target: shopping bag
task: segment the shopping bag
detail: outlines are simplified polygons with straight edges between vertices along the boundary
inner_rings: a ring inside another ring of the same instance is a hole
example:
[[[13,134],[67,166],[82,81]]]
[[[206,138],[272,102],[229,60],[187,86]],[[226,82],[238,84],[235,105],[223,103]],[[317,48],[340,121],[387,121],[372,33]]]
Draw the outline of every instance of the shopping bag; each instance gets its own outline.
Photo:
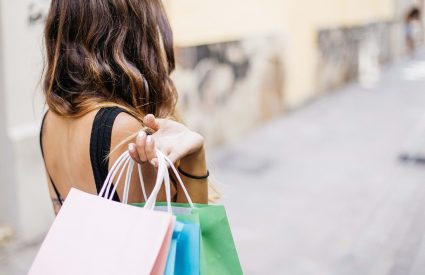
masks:
[[[199,224],[201,233],[200,238],[200,274],[236,274],[234,275],[243,274],[239,259],[224,206],[220,205],[193,204],[193,209],[190,204],[175,203],[171,203],[173,213],[180,222],[188,221]],[[161,211],[167,211],[166,202],[157,202],[155,209]],[[142,208],[145,204],[133,204]]]
[[[173,240],[170,249],[165,274],[186,275],[200,275],[200,234],[199,219],[194,216],[182,216],[176,224],[174,231]],[[157,152],[158,166],[158,173],[162,175],[165,188],[166,198],[167,202],[163,204],[164,207],[156,209],[156,200],[159,190],[159,186],[155,186],[148,200],[145,192],[143,192],[147,203],[133,205],[141,207],[155,208],[155,210],[166,211],[172,214],[173,208],[171,203],[170,186],[170,179],[167,164],[171,167],[176,175],[181,180],[173,164],[165,155],[160,152]],[[181,183],[190,205],[194,206],[183,183]],[[141,180],[142,190],[144,190],[144,184]],[[178,228],[179,224],[181,224],[182,228]],[[141,174],[140,168],[138,173]],[[163,169],[162,173],[159,172]]]
[[[181,239],[181,234],[184,229],[184,224],[180,222],[176,222],[173,231],[171,244],[169,249],[167,261],[165,270],[164,275],[171,275],[175,274],[176,257],[177,249],[177,245],[179,242],[180,237]]]
[[[201,247],[201,264],[204,264],[201,268],[201,274],[229,274],[236,275],[243,274],[235,245],[224,206],[220,205],[195,205],[195,209],[192,210],[192,213],[198,213],[200,222],[202,242]]]
[[[119,183],[124,170],[132,168],[133,163],[128,153],[122,155],[113,166],[98,196],[85,193],[76,189],[71,189],[66,200],[51,227],[29,271],[30,275],[50,275],[62,274],[66,275],[105,274],[155,274],[162,275],[164,272],[175,221],[175,217],[168,213],[153,211],[153,207],[137,208],[116,202],[111,200],[117,186],[113,187],[113,192],[109,192],[116,175],[120,171],[117,182]],[[129,177],[127,174],[125,190],[128,196],[129,182]],[[160,186],[162,178],[158,176],[156,184]]]
[[[183,230],[180,234],[177,244],[175,269],[174,274],[177,275],[199,275],[201,269],[200,265],[201,257],[201,239],[199,219],[199,215],[196,213],[190,213],[190,204],[183,204],[171,203],[172,208],[172,212],[176,215],[177,221],[184,224]],[[157,202],[155,208],[158,211],[167,211],[167,202]],[[131,204],[138,207],[144,207],[146,203],[136,203]]]
[[[184,225],[184,227],[179,240],[176,253],[175,275],[200,275],[200,227],[198,222],[198,224],[188,221],[182,221],[185,219],[179,219]]]
[[[154,203],[156,210],[168,211],[172,213],[176,216],[178,221],[184,222],[185,221],[199,224],[200,228],[200,274],[204,275],[207,274],[213,275],[218,274],[229,274],[236,275],[243,274],[227,216],[224,206],[220,205],[193,204],[191,199],[177,171],[171,161],[165,156],[160,157],[166,160],[173,171],[189,203],[187,204],[171,203],[168,195],[166,203],[157,203],[151,200],[149,203]],[[164,181],[166,189],[169,188],[169,178],[168,181]],[[145,207],[145,204],[133,204],[136,206]],[[176,267],[180,264],[179,259],[176,259]],[[164,171],[165,176],[168,177],[168,172]],[[178,251],[176,257],[180,256]]]
[[[174,222],[173,217],[166,212],[162,213],[139,208],[139,209],[85,193],[76,189],[72,189],[48,233],[29,272],[30,275],[83,274],[163,274]]]

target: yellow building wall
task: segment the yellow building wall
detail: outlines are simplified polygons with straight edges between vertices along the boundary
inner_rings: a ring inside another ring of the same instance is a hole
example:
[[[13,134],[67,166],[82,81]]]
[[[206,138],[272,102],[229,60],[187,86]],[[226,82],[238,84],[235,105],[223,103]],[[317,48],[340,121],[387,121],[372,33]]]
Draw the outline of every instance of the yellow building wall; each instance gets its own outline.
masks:
[[[286,41],[285,52],[285,103],[290,107],[296,106],[313,97],[316,93],[315,88],[316,67],[318,59],[318,53],[316,43],[317,30],[323,28],[357,26],[375,22],[391,20],[394,16],[394,0],[388,0],[236,0],[168,0],[167,5],[171,21],[175,32],[177,46],[188,46],[234,40],[250,37],[272,34],[284,36]]]
[[[318,53],[316,45],[316,40],[317,30],[323,28],[332,28],[354,26],[362,25],[374,22],[391,20],[393,16],[393,1],[389,0],[322,0],[318,1],[304,0],[287,1],[287,17],[282,20],[284,30],[287,35],[286,63],[286,104],[290,107],[296,106],[313,97],[317,92],[314,86],[316,82],[316,67],[318,59]]]
[[[188,46],[234,40],[246,37],[262,35],[269,33],[275,33],[281,31],[284,6],[282,1],[275,0],[185,0],[168,0],[167,4],[170,20],[173,26],[177,46]]]

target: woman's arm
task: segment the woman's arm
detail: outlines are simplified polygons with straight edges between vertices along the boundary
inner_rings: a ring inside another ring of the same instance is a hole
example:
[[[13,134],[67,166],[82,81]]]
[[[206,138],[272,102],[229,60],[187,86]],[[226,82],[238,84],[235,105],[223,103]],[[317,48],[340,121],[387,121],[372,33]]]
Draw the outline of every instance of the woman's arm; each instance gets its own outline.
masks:
[[[200,177],[207,175],[208,171],[206,163],[205,151],[203,147],[197,152],[189,155],[182,159],[179,166],[181,170],[187,174],[195,176]],[[195,179],[191,177],[186,176],[180,173],[181,178],[182,178],[185,185],[193,202],[205,204],[209,203],[208,202],[208,179]],[[177,190],[177,202],[187,202],[186,198],[182,189],[178,185]]]

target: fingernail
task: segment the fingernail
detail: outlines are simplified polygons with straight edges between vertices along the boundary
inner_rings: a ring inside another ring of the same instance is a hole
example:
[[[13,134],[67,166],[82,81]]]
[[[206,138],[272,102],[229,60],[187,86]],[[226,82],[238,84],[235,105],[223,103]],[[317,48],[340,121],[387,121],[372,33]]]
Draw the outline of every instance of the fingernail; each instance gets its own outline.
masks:
[[[131,144],[128,145],[128,150],[132,152],[135,150],[135,145],[131,143]]]
[[[144,138],[146,135],[145,131],[141,130],[143,131],[139,131],[138,136],[140,138]]]
[[[152,141],[152,136],[149,135],[147,138],[146,142],[149,143],[153,142]]]

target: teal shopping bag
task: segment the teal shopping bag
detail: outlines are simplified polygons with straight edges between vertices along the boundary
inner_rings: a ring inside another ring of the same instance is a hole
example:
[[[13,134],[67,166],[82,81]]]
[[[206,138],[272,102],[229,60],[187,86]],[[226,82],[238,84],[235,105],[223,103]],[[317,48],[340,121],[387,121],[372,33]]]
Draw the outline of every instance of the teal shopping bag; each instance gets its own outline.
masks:
[[[164,275],[171,275],[175,274],[176,258],[178,244],[185,226],[183,223],[177,221],[175,224],[173,231],[172,238],[170,246],[166,264]]]
[[[180,236],[177,246],[175,268],[175,275],[200,275],[200,228],[199,223],[195,223],[191,221],[180,219],[180,220],[184,225],[183,230]]]

